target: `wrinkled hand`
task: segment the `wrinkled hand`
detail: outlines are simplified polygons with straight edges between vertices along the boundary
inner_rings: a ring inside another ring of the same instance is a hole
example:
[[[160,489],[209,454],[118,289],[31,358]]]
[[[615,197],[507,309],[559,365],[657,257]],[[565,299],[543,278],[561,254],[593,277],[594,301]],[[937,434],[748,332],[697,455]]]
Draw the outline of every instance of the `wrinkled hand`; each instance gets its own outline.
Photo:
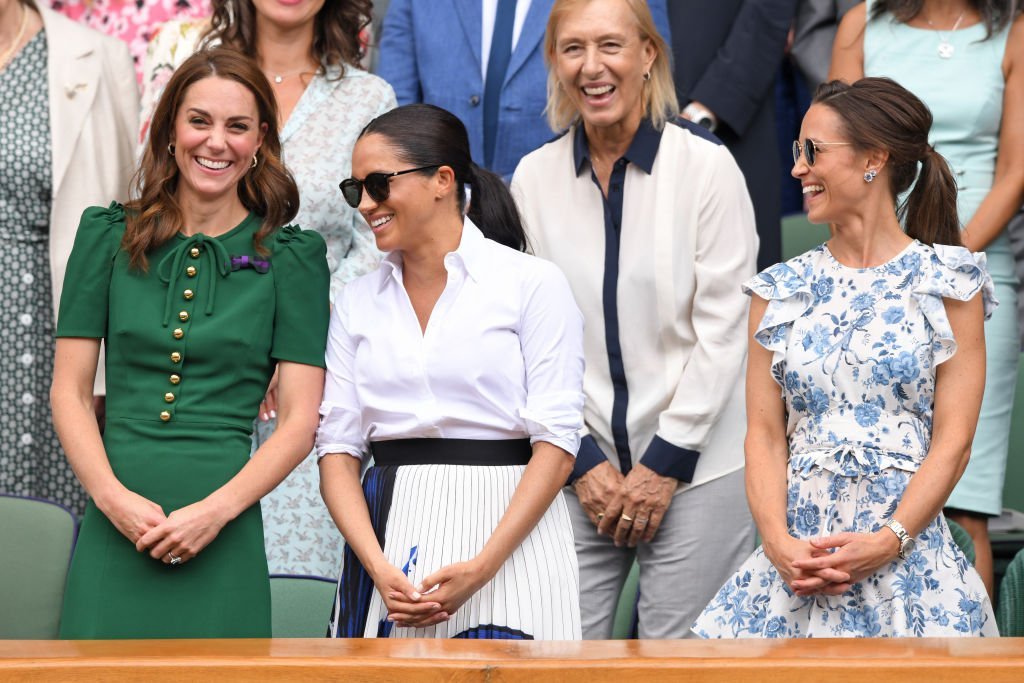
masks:
[[[604,517],[598,527],[599,533],[612,535],[616,546],[624,546],[635,547],[640,541],[649,542],[653,539],[666,513],[678,485],[678,480],[671,477],[661,476],[643,464],[637,463],[625,478],[622,485],[605,510]]]
[[[873,533],[863,533],[845,532],[827,537],[812,539],[809,544],[819,552],[813,557],[796,559],[791,563],[794,568],[804,572],[818,574],[831,569],[847,575],[846,590],[853,584],[861,581],[898,556],[899,542],[896,536],[886,528]],[[797,581],[794,586],[802,590],[806,589],[806,581]]]
[[[259,407],[259,419],[264,422],[268,422],[277,417],[276,411],[277,405],[277,391],[279,380],[279,371],[276,367],[274,373],[271,379],[265,396]]]
[[[463,561],[443,567],[427,577],[421,582],[419,589],[425,598],[440,604],[441,612],[451,616],[473,595],[491,579],[476,560]]]
[[[816,548],[807,540],[797,539],[787,535],[774,542],[765,542],[763,546],[765,555],[774,566],[791,591],[800,596],[807,596],[819,593],[830,595],[843,594],[850,586],[850,575],[835,568],[825,568],[815,571],[798,568],[797,563],[826,555],[829,551]]]
[[[136,541],[136,547],[139,552],[148,552],[150,556],[167,564],[171,563],[170,554],[180,558],[183,563],[192,559],[215,538],[228,520],[224,514],[206,501],[200,501],[174,511],[159,525],[151,529]]]
[[[581,505],[593,524],[597,527],[606,513],[606,509],[620,491],[625,478],[610,462],[604,462],[589,470],[574,483],[574,490]]]
[[[435,599],[423,597],[400,569],[390,564],[375,572],[374,583],[388,610],[388,619],[398,626],[420,628],[434,625],[448,620],[449,614],[442,611],[441,606]]]
[[[160,506],[144,497],[129,490],[125,489],[100,508],[102,512],[121,534],[134,544],[149,531],[166,520],[166,516]]]

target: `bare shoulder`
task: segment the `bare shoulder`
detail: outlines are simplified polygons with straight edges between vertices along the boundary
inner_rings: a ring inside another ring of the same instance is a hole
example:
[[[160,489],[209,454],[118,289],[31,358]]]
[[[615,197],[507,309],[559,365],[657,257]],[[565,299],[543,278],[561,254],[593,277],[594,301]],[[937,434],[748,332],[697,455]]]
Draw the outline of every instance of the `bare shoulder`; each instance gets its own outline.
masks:
[[[1006,75],[1015,70],[1019,72],[1024,69],[1024,14],[1019,14],[1013,21],[1010,27],[1006,45],[1004,60],[1004,72]]]

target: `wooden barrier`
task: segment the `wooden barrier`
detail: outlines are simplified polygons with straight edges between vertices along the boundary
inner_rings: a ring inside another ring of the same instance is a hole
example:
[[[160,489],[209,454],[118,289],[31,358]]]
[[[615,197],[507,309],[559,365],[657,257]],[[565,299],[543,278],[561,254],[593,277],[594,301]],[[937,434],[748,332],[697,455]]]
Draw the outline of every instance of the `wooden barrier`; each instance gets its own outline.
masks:
[[[650,683],[654,681],[734,683],[864,682],[993,683],[1024,681],[1024,639],[812,640],[523,642],[517,641],[276,639],[270,640],[36,641],[0,641],[0,681],[36,682],[133,681],[165,681],[191,683],[198,681],[344,681],[348,683],[375,683],[387,681],[479,681],[507,683],[585,682]]]

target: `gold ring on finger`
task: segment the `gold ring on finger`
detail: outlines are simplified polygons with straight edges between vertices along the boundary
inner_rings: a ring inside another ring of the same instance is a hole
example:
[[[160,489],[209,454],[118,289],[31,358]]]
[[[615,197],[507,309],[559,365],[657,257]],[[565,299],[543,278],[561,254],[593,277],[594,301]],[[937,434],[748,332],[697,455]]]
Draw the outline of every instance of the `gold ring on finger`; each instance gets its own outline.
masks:
[[[622,514],[621,516],[620,514],[620,519],[628,523],[633,523],[633,518],[628,516],[629,515]]]
[[[599,521],[603,519],[605,515],[603,512],[596,514],[596,519]]]

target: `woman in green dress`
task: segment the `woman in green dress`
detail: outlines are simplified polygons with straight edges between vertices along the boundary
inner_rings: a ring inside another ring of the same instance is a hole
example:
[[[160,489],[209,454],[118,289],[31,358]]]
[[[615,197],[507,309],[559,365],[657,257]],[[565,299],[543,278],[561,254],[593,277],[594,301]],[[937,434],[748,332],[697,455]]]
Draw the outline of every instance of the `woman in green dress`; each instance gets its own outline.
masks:
[[[194,54],[172,77],[157,107],[137,180],[136,200],[124,207],[92,208],[84,213],[68,266],[60,307],[52,400],[55,425],[72,467],[91,496],[70,570],[61,626],[63,638],[270,637],[270,599],[259,502],[312,448],[321,395],[328,314],[328,272],[322,236],[287,225],[299,208],[296,185],[281,163],[274,95],[259,69],[240,53],[219,48]],[[249,459],[251,425],[275,367],[279,368],[278,430]],[[102,438],[91,411],[92,383],[102,338],[106,345],[107,421]]]

